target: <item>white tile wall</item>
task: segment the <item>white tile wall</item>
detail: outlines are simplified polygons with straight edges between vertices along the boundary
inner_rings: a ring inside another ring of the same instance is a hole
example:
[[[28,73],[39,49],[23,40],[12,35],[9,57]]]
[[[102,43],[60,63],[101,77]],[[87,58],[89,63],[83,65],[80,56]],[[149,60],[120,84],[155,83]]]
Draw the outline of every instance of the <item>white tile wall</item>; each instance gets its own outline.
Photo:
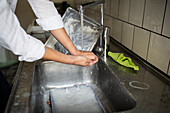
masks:
[[[163,29],[163,33],[162,34],[167,36],[170,37],[170,0],[168,0],[168,2],[166,12],[164,23]]]
[[[112,26],[113,18],[109,16],[105,15],[104,18],[104,26],[106,26],[110,28],[109,31],[110,29],[109,33],[112,34]]]
[[[144,23],[143,27],[156,32],[158,33],[162,33],[161,32],[162,25],[164,12],[165,6],[165,4],[166,0],[146,0],[146,4],[144,18]]]
[[[134,26],[131,25],[126,23],[123,23],[122,34],[122,42],[121,43],[131,50],[132,49],[132,45],[133,37]]]
[[[94,19],[93,15],[93,11],[92,11],[88,9],[84,11],[84,15],[93,19]]]
[[[66,1],[69,3],[72,8],[76,8],[75,3],[75,1],[70,0]]]
[[[118,17],[118,12],[119,4],[119,0],[111,0],[110,13],[110,15],[114,17]]]
[[[111,36],[112,37],[119,42],[121,42],[121,37],[122,25],[122,21],[116,20],[118,19],[113,19],[112,25],[112,29]]]
[[[100,7],[101,9],[100,5],[96,5],[98,6],[95,6],[88,9],[94,10],[100,12]]]
[[[133,47],[133,51],[144,59],[146,60],[147,53],[148,49],[148,45],[149,41],[150,32],[137,27],[135,27],[134,40]]]
[[[80,5],[81,4],[90,3],[88,2],[93,2],[95,0],[71,0],[69,1],[74,1],[76,5],[77,4]]]
[[[56,3],[60,3],[66,0],[51,0],[51,1]],[[67,0],[67,2],[69,1],[71,0]]]
[[[112,0],[105,0],[104,9],[104,14],[105,14],[109,15],[110,13],[110,1]]]
[[[119,3],[119,10],[118,17],[123,20],[126,21],[128,21],[129,9],[130,4],[130,0],[120,0]]]
[[[167,73],[168,66],[169,62],[170,54],[170,39],[162,37],[162,36],[152,33],[151,34],[149,48],[148,56],[147,61],[148,61],[152,64],[157,67],[164,72]]]
[[[84,12],[84,16],[85,15],[90,18],[98,22],[99,24],[100,22],[100,13],[94,10],[88,9],[87,8]]]
[[[83,4],[95,1],[96,0],[65,0],[63,1],[67,1],[71,6],[72,7],[76,9],[77,9],[77,6]],[[61,0],[51,0],[53,1],[57,1],[57,2]]]
[[[129,22],[139,26],[142,26],[143,16],[144,8],[145,0],[131,0],[130,8],[129,17]]]

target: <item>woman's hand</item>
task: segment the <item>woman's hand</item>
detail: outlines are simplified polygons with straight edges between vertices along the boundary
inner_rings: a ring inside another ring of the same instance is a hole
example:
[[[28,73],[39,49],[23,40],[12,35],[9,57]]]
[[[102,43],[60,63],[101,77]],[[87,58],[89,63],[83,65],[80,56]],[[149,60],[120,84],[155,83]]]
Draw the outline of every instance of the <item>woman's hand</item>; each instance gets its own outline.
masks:
[[[88,67],[92,65],[93,65],[93,61],[90,59],[83,56],[72,56],[73,62],[72,64],[79,65],[83,66]]]
[[[66,55],[51,48],[47,47],[45,47],[45,53],[43,57],[41,58],[43,59],[55,61],[63,63],[70,64],[85,66],[90,66],[94,64],[94,59],[95,59],[94,55],[90,53],[86,54],[78,55]]]
[[[98,58],[93,52],[89,51],[85,51],[81,52],[80,56],[81,55],[92,60],[92,65],[96,63],[97,61],[98,63]]]
[[[89,59],[91,59],[92,63],[92,65],[96,63],[97,61],[98,63],[98,58],[93,52],[89,51],[84,51],[82,52],[77,50],[76,55],[80,55],[85,57]]]

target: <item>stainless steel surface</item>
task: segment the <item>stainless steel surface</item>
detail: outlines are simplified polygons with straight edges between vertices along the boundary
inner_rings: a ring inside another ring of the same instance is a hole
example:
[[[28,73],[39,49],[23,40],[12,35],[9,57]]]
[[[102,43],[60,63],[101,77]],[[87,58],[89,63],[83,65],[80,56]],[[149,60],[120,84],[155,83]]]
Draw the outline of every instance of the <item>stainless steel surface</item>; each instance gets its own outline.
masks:
[[[30,106],[31,108],[31,113],[38,113],[43,112],[47,113],[51,112],[51,110],[50,106],[46,103],[50,98],[49,99],[50,93],[49,95],[50,90],[54,90],[54,92],[59,91],[57,95],[58,95],[58,98],[69,98],[68,100],[72,100],[69,103],[65,102],[58,102],[56,97],[52,94],[54,106],[53,104],[52,106],[54,110],[56,106],[61,106],[64,104],[62,103],[67,104],[64,106],[71,107],[65,111],[69,112],[72,110],[78,111],[78,113],[80,113],[84,110],[78,109],[76,109],[76,106],[70,106],[70,104],[72,104],[76,103],[76,98],[78,102],[79,101],[81,101],[79,99],[86,100],[87,98],[86,96],[90,94],[90,92],[88,91],[83,91],[84,90],[82,89],[77,89],[78,91],[74,91],[77,90],[74,88],[78,87],[80,88],[86,86],[90,87],[93,92],[94,90],[92,97],[95,95],[95,98],[92,98],[94,102],[98,102],[93,106],[83,106],[88,104],[84,101],[86,103],[80,105],[81,107],[85,109],[89,109],[89,110],[96,106],[101,109],[94,109],[101,112],[103,106],[104,110],[103,109],[102,112],[106,112],[109,113],[116,111],[121,111],[131,109],[135,107],[136,103],[134,99],[129,92],[119,81],[116,76],[102,60],[98,60],[100,61],[96,64],[90,67],[84,67],[78,66],[59,63],[58,62],[46,61],[41,63],[37,63],[34,72],[35,70],[34,76],[32,94],[31,101],[31,105],[35,105],[34,106]],[[74,89],[74,90],[73,94],[70,94],[70,98],[67,94],[69,91],[69,89]],[[84,96],[81,97],[79,96],[83,94],[76,94],[78,93],[84,93]],[[65,112],[64,108],[61,112]],[[74,99],[71,95],[75,96]],[[93,103],[92,103],[88,101],[88,103],[93,104]],[[98,100],[94,100],[96,99],[96,96]],[[84,92],[78,92],[82,91]],[[65,97],[60,97],[63,96]]]
[[[66,112],[79,112],[77,113],[86,112],[104,112],[102,113],[108,112],[108,113],[117,111],[121,111],[131,109],[136,106],[136,102],[128,91],[121,84],[110,70],[106,64],[101,60],[96,64],[88,68],[78,66],[46,61],[47,62],[38,63],[34,71],[36,76],[34,76],[31,102],[31,109],[31,113],[43,112],[47,113],[51,112],[59,112],[57,113]],[[81,47],[81,40],[80,15],[74,9],[68,8],[63,18],[64,24],[65,24],[65,28],[70,37],[75,37],[71,38],[73,42],[80,51]],[[89,35],[85,33],[83,42],[86,49],[90,47],[89,43],[93,45],[97,42],[93,43],[93,40],[89,40],[90,38],[99,37],[99,30],[102,34],[104,41],[102,39],[102,43],[104,42],[105,47],[103,47],[105,51],[105,55],[106,55],[107,41],[108,36],[107,35],[108,30],[107,26],[103,31],[97,24],[93,23],[93,21],[89,20],[84,17],[85,20],[83,28],[87,27],[88,28],[95,30],[95,36]],[[46,45],[50,46],[55,49],[66,54],[68,53],[59,43],[55,43],[52,37],[47,41]],[[83,90],[75,91],[75,87],[83,87],[84,85],[91,89],[91,94],[89,89],[83,88]],[[52,106],[52,110],[46,102],[51,100]],[[69,103],[63,100],[67,98],[71,101]],[[69,89],[73,92],[67,95]],[[87,95],[88,97],[92,97],[88,99],[93,101],[88,101]],[[85,96],[81,96],[83,92]],[[79,32],[74,32],[78,29]],[[82,108],[77,110],[77,107]],[[92,22],[93,24],[88,24]],[[79,107],[77,105],[79,102]],[[86,32],[84,28],[84,32]]]
[[[16,94],[17,87],[19,80],[21,72],[23,66],[23,62],[20,62],[19,66],[18,67],[17,72],[15,76],[13,85],[10,96],[8,100],[8,102],[6,108],[5,113],[8,113],[14,98],[15,92]]]
[[[62,20],[63,18],[64,27],[71,40],[72,40],[75,46],[78,50],[80,50],[82,49],[81,44],[81,30],[80,17],[79,12],[71,8],[68,8],[64,15],[63,14]],[[99,30],[100,25],[96,22],[85,16],[82,18],[84,18],[83,35],[83,50],[86,51],[92,51],[92,50],[96,43],[99,37],[100,29]],[[52,36],[47,40],[46,45],[47,46],[53,48],[62,52],[66,54],[68,54],[68,51]]]
[[[52,112],[55,113],[89,113],[103,113],[102,107],[97,100],[94,92],[90,86],[84,85],[79,85],[81,86],[76,86],[64,88],[59,88],[50,90],[51,101],[52,107]]]
[[[20,64],[17,71],[16,78],[14,81],[15,81],[11,92],[10,97],[8,101],[8,105],[7,105],[5,113],[28,113],[29,111],[30,100],[32,85],[32,79],[33,75],[34,63],[32,63],[20,62]]]

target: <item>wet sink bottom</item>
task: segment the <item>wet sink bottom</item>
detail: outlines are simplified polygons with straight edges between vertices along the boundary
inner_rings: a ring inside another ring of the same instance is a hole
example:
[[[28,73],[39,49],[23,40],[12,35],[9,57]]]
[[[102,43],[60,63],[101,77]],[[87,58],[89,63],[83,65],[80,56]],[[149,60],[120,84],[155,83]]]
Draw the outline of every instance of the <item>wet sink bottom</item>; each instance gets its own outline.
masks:
[[[51,113],[52,111],[56,113],[83,113],[81,112],[88,113],[101,113],[103,112],[110,113],[128,110],[133,108],[137,105],[132,95],[128,91],[120,82],[114,74],[110,69],[103,61],[99,59],[99,61],[94,65],[90,67],[84,67],[72,65],[64,64],[56,62],[43,62],[36,65],[35,70],[33,83],[33,87],[31,97],[31,104],[30,102],[31,108],[30,113]],[[52,109],[48,104],[49,98],[51,94],[51,99]]]
[[[79,85],[81,86],[76,86],[63,88],[51,89],[50,92],[52,108],[52,112],[55,113],[104,113],[104,109],[101,108],[103,108],[100,102],[94,92],[92,88],[93,87],[91,87],[87,85]]]

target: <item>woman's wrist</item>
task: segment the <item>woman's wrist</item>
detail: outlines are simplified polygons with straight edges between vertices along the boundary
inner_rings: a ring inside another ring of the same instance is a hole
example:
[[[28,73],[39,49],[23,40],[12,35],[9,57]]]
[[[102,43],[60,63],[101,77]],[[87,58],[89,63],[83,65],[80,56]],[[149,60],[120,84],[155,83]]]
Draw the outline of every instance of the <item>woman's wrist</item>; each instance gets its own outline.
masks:
[[[70,52],[72,55],[76,56],[81,54],[81,51],[80,51],[75,48],[75,49]]]

